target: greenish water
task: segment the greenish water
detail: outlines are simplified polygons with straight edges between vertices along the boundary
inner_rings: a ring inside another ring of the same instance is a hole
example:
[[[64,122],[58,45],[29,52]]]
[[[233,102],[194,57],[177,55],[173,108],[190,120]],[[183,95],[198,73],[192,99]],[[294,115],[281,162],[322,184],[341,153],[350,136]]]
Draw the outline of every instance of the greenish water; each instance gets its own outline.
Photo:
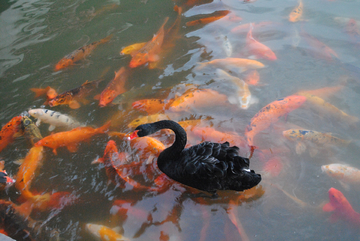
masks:
[[[164,58],[164,68],[151,70],[145,67],[136,68],[124,87],[130,91],[124,98],[122,104],[100,108],[96,99],[76,110],[61,105],[51,109],[67,114],[88,125],[99,126],[112,118],[114,131],[131,132],[127,125],[133,119],[146,114],[131,109],[130,102],[142,98],[168,97],[164,90],[171,87],[174,96],[180,83],[197,84],[202,88],[211,88],[225,94],[230,93],[232,87],[215,81],[216,68],[207,68],[202,71],[194,69],[197,63],[226,57],[221,35],[227,36],[233,48],[231,57],[242,57],[242,50],[245,44],[247,29],[241,33],[231,33],[231,29],[243,23],[271,21],[270,25],[254,30],[254,37],[271,48],[277,56],[277,61],[258,60],[267,66],[259,71],[261,85],[249,87],[252,94],[259,100],[247,109],[221,107],[174,115],[172,119],[179,121],[188,118],[212,117],[205,125],[213,126],[220,131],[234,131],[242,136],[250,120],[262,107],[279,98],[294,94],[298,91],[339,85],[342,79],[346,79],[345,88],[325,100],[352,116],[360,117],[360,35],[351,36],[346,31],[346,25],[335,22],[334,17],[360,18],[360,5],[358,1],[304,1],[303,22],[289,23],[287,18],[292,9],[298,5],[298,1],[261,0],[248,4],[233,0],[211,2],[185,9],[182,18],[178,39],[170,55]],[[119,56],[120,49],[133,43],[149,41],[168,15],[172,25],[178,14],[173,11],[174,1],[137,0],[107,1],[82,0],[76,1],[37,1],[15,0],[0,2],[0,123],[5,124],[13,117],[29,109],[41,107],[45,99],[34,99],[34,95],[29,89],[50,86],[56,89],[59,93],[79,86],[87,80],[96,80],[105,73],[104,80],[97,89],[98,94],[114,76],[114,72],[129,64],[130,56]],[[251,161],[251,168],[263,175],[262,187],[266,191],[260,198],[240,204],[236,210],[249,240],[357,240],[359,235],[357,230],[341,220],[335,223],[329,222],[330,213],[323,212],[319,206],[324,202],[328,202],[328,189],[333,186],[343,192],[355,210],[360,212],[359,190],[353,187],[347,191],[334,179],[321,172],[321,165],[333,163],[346,163],[360,169],[358,143],[360,134],[358,125],[350,125],[322,115],[306,104],[257,136],[256,145],[262,150],[283,150],[280,155],[285,164],[279,176],[271,177],[263,170],[264,162],[257,151]],[[59,148],[57,157],[47,148],[44,162],[31,187],[42,192],[63,191],[71,192],[79,197],[79,201],[57,213],[53,211],[33,215],[33,219],[42,220],[49,229],[58,228],[62,240],[93,240],[83,227],[85,223],[101,223],[111,227],[122,226],[125,236],[137,240],[159,240],[161,230],[169,235],[171,240],[224,240],[239,240],[240,236],[227,214],[228,196],[233,197],[238,194],[231,192],[223,192],[219,200],[208,200],[206,205],[191,196],[191,191],[183,192],[185,188],[177,186],[162,194],[134,191],[129,185],[123,189],[107,184],[108,179],[103,167],[89,164],[97,157],[102,156],[109,136],[99,135],[80,145],[78,152],[70,153],[64,148]],[[299,156],[295,151],[295,143],[287,141],[281,134],[282,130],[293,128],[294,125],[307,129],[333,133],[342,138],[354,141],[349,147],[323,149],[313,158],[307,151]],[[113,37],[108,43],[98,46],[89,57],[62,71],[54,72],[54,66],[61,58],[82,46],[104,38],[113,33]],[[9,174],[16,175],[18,167],[12,162],[25,156],[30,147],[24,138],[19,138],[0,153]],[[243,18],[241,22],[222,21],[187,28],[186,23],[220,10],[229,10],[234,14]],[[110,210],[115,199],[134,200],[134,208],[142,210],[148,215],[129,214],[125,217],[112,217]],[[327,61],[318,56],[323,52],[308,44],[299,34],[303,31],[313,36],[333,49],[339,56],[337,60]],[[275,184],[314,207],[302,207],[274,187]],[[116,140],[120,151],[128,151],[134,159],[138,158],[127,142]],[[177,205],[179,210],[175,215],[178,224],[170,222],[160,224],[172,210]],[[18,194],[13,186],[8,193],[2,193],[1,197],[15,202]],[[40,127],[43,136],[50,134],[46,124]],[[167,144],[172,143],[166,135],[160,138]],[[117,4],[113,8],[97,11],[110,4]],[[206,236],[201,236],[201,230],[207,225]],[[122,118],[113,118],[119,112]],[[153,220],[147,220],[150,213]],[[146,180],[149,185],[154,180]]]

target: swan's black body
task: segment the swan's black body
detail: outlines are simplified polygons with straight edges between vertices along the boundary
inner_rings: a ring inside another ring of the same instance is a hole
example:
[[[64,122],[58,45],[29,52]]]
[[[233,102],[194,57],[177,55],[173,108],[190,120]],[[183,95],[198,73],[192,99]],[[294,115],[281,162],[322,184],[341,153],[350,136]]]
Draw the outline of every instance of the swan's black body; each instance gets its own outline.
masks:
[[[249,159],[238,156],[239,148],[235,146],[229,147],[228,141],[222,144],[218,143],[206,142],[184,149],[187,141],[187,136],[185,130],[176,122],[168,120],[164,120],[149,124],[144,124],[137,127],[137,136],[141,137],[149,135],[161,129],[170,129],[175,132],[175,141],[173,145],[164,150],[159,156],[157,161],[159,169],[171,178],[181,183],[207,192],[214,193],[218,190],[231,190],[242,191],[256,186],[261,180],[261,176],[253,171],[249,169]]]

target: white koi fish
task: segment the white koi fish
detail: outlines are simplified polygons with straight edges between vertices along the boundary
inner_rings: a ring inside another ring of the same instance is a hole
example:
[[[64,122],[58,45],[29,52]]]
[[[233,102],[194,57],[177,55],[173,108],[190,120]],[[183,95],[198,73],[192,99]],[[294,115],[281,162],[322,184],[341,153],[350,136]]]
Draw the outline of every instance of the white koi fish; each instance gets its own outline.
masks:
[[[88,231],[93,235],[99,239],[97,240],[106,241],[130,241],[128,238],[124,237],[120,234],[118,232],[117,228],[112,229],[103,225],[87,223],[86,226],[87,231]]]
[[[251,93],[249,89],[248,84],[239,78],[236,77],[229,74],[225,71],[221,69],[217,69],[217,75],[218,75],[220,79],[229,80],[235,84],[238,88],[238,96],[237,98],[231,97],[233,96],[228,97],[228,101],[232,104],[236,104],[240,105],[240,108],[245,109],[247,109],[251,103],[252,104],[254,101],[254,99],[252,99]]]
[[[330,165],[325,165],[321,166],[321,170],[327,174],[329,176],[338,180],[341,185],[346,189],[349,190],[349,184],[356,184],[356,185],[360,184],[360,170],[351,166],[342,164],[328,164]]]
[[[71,117],[67,115],[61,113],[46,109],[42,109],[41,108],[37,109],[32,109],[27,112],[33,117],[37,119],[36,125],[39,126],[41,122],[42,120],[42,122],[50,124],[49,128],[49,132],[55,129],[55,127],[64,126],[70,128],[75,128],[81,126],[81,124],[77,121]]]

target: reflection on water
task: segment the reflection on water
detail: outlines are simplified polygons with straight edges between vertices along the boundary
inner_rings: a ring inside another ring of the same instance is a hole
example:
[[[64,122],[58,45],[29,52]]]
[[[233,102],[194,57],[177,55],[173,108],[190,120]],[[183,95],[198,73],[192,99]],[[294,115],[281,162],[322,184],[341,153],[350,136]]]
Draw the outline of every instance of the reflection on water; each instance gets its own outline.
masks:
[[[217,142],[227,141],[240,147],[240,155],[247,156],[251,153],[248,147],[250,127],[262,129],[252,139],[256,148],[249,167],[262,175],[263,181],[255,188],[245,192],[221,191],[218,199],[211,199],[205,194],[170,180],[163,176],[156,166],[156,156],[161,148],[157,140],[169,147],[174,138],[171,132],[159,132],[153,136],[152,149],[147,142],[130,142],[121,134],[114,135],[98,134],[72,148],[59,147],[56,155],[46,147],[41,162],[33,164],[35,172],[29,189],[40,200],[50,200],[45,206],[34,206],[29,221],[41,221],[41,234],[68,240],[94,240],[85,223],[100,224],[114,229],[120,234],[132,240],[252,240],[357,239],[358,233],[357,214],[349,212],[339,216],[339,221],[332,223],[331,213],[322,211],[324,204],[329,202],[329,189],[333,187],[340,191],[356,211],[360,211],[356,176],[342,181],[339,177],[331,177],[321,170],[321,166],[333,163],[346,164],[359,169],[359,119],[360,35],[359,3],[355,1],[303,1],[302,14],[297,22],[288,22],[290,12],[300,5],[298,1],[215,1],[112,1],[102,2],[89,0],[73,1],[15,1],[4,2],[0,6],[0,76],[2,80],[0,118],[2,124],[32,108],[41,108],[46,98],[46,90],[40,98],[35,98],[30,88],[45,88],[50,85],[58,94],[71,89],[74,94],[84,82],[102,79],[91,93],[73,97],[80,105],[62,105],[46,108],[66,114],[91,127],[99,127],[111,120],[111,132],[129,133],[141,122],[170,119],[180,122],[188,132],[188,144],[193,145],[205,140]],[[132,56],[118,54],[123,48],[132,44],[150,41],[168,15],[169,20],[165,28],[161,52],[150,56],[150,63],[133,69],[121,88],[125,93],[117,96],[111,105],[100,108],[96,97],[115,77],[114,72],[129,65]],[[0,153],[8,175],[15,176],[20,168],[13,161],[25,158],[32,146],[25,137],[18,137]],[[104,38],[110,34],[114,35],[109,42],[100,45],[87,56],[68,68],[55,72],[54,67],[59,60],[76,49]],[[297,94],[306,97],[306,102],[298,108],[266,112],[265,123],[254,121],[258,112],[270,103],[278,105],[275,100]],[[10,222],[27,225],[19,228],[34,231],[18,212],[23,212],[24,193],[13,186],[0,193],[2,199],[16,203]],[[104,156],[105,147],[110,139],[115,140],[122,166],[114,171],[105,164],[91,165],[93,161]],[[52,134],[43,123],[39,128],[44,137]],[[231,58],[247,58],[246,62],[231,62]],[[276,59],[268,56],[269,51],[276,55]],[[0,209],[10,204],[4,200]],[[183,8],[174,11],[175,4]],[[142,99],[157,99],[147,103]],[[247,103],[246,108],[238,103]],[[158,57],[162,61],[153,63]]]

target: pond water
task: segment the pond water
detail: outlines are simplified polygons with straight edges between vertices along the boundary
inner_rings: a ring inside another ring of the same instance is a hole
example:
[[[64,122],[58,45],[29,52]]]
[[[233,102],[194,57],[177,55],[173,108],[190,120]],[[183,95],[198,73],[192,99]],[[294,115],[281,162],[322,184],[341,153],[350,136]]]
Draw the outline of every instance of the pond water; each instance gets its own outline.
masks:
[[[201,126],[224,133],[232,133],[245,138],[246,127],[259,110],[275,100],[296,94],[300,91],[340,86],[336,91],[326,90],[318,92],[320,97],[349,115],[360,118],[360,17],[360,2],[355,0],[313,1],[303,0],[301,20],[289,23],[289,13],[300,4],[295,0],[259,0],[251,3],[235,0],[164,1],[146,0],[127,1],[61,0],[57,1],[17,0],[0,2],[0,70],[1,88],[0,123],[5,124],[13,117],[22,114],[30,109],[43,107],[69,115],[88,126],[99,127],[111,119],[111,131],[130,133],[134,128],[127,126],[132,121],[148,113],[132,109],[132,102],[140,99],[159,98],[170,100],[183,94],[187,88],[210,89],[229,97],[237,96],[236,85],[218,77],[219,69],[211,65],[200,68],[199,62],[228,58],[254,58],[247,44],[249,25],[239,30],[240,25],[252,23],[254,39],[267,46],[276,54],[276,60],[256,59],[266,66],[257,70],[261,80],[255,85],[249,84],[252,100],[246,110],[237,104],[218,104],[219,96],[209,97],[207,106],[197,106],[182,112],[174,112],[168,109],[160,111],[176,121],[202,119]],[[58,229],[63,240],[96,240],[85,229],[85,223],[97,223],[112,227],[120,226],[124,236],[133,240],[359,240],[358,223],[354,227],[344,218],[332,223],[330,219],[331,213],[322,211],[322,206],[329,201],[328,190],[333,187],[341,191],[355,210],[360,212],[359,191],[354,184],[347,189],[336,179],[330,177],[320,169],[322,165],[334,163],[346,164],[359,168],[359,124],[346,122],[335,113],[327,113],[327,109],[308,100],[302,106],[283,116],[255,136],[254,143],[256,148],[249,167],[262,175],[262,182],[245,197],[241,192],[221,191],[217,199],[194,196],[199,192],[174,182],[168,190],[161,193],[137,189],[129,184],[115,186],[109,182],[103,165],[91,165],[92,160],[103,156],[105,147],[110,138],[115,140],[119,151],[129,153],[128,162],[146,161],[127,141],[106,135],[96,135],[88,142],[83,142],[75,153],[59,147],[57,156],[49,148],[45,149],[44,163],[37,171],[30,189],[41,193],[64,191],[76,196],[76,201],[62,209],[33,212],[31,218],[42,221],[50,229]],[[114,72],[129,64],[131,56],[118,54],[123,48],[132,44],[150,41],[163,23],[165,18],[170,17],[164,29],[169,29],[179,16],[174,9],[175,4],[182,6],[180,29],[174,32],[174,43],[158,68],[149,69],[147,65],[132,69],[124,87],[127,91],[113,101],[112,105],[101,107],[93,95],[99,94],[114,77]],[[59,93],[81,86],[86,80],[104,79],[96,90],[87,97],[90,102],[74,110],[65,105],[53,107],[43,106],[45,98],[35,98],[30,88],[43,88],[50,86]],[[295,128],[320,131],[352,142],[348,145],[319,145],[314,142],[289,141],[282,135],[282,131]],[[32,146],[21,136],[1,152],[0,156],[9,175],[15,176],[19,168],[13,161],[24,158]],[[65,69],[54,71],[54,67],[60,59],[78,48],[112,35],[110,41],[100,45],[86,58]],[[131,170],[126,174],[146,186],[153,187],[158,170],[152,175],[144,171],[134,176]],[[210,23],[187,26],[187,22],[216,15],[223,10],[229,10],[228,16]],[[18,203],[19,192],[14,186],[1,194],[1,198]],[[234,70],[226,62],[222,68],[234,76],[244,79],[250,71]],[[114,200],[123,200],[128,214],[114,214]],[[202,137],[189,137],[189,143],[196,144],[202,140],[217,139],[206,132]],[[168,133],[155,136],[166,145],[172,144],[172,137]],[[51,135],[47,124],[40,124],[40,130],[43,136]],[[248,148],[240,143],[241,155],[249,155]],[[235,214],[238,224],[231,222],[231,214]]]

